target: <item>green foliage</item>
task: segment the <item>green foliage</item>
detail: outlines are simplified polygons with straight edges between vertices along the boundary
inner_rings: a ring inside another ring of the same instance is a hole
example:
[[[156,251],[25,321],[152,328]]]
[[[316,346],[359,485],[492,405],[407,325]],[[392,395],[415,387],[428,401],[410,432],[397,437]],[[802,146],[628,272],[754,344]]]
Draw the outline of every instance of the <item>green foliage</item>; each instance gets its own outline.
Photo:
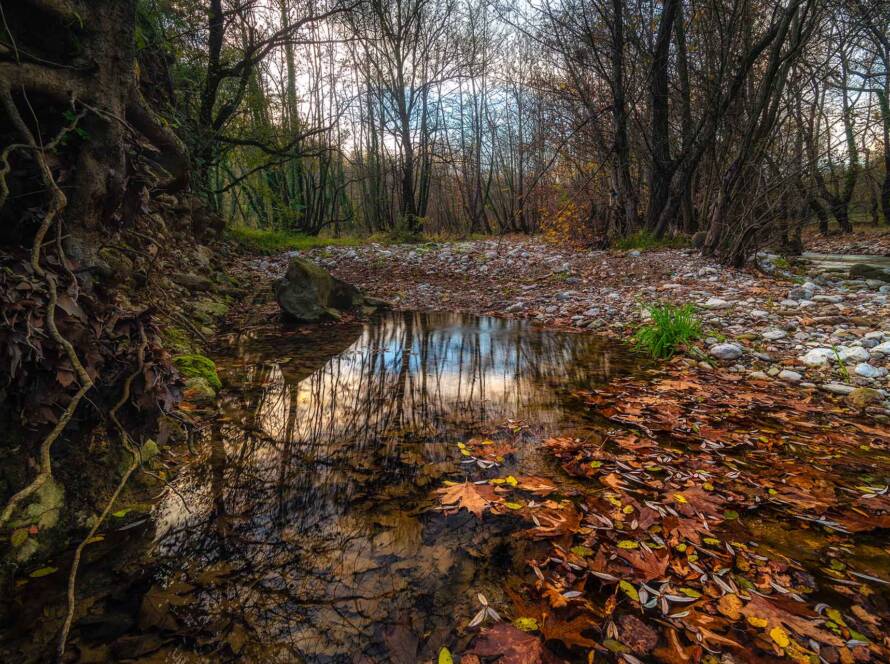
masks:
[[[657,249],[676,248],[683,248],[689,246],[689,239],[684,236],[679,236],[658,238],[651,232],[645,230],[641,230],[633,234],[619,239],[614,244],[615,248],[621,250],[631,250],[635,249],[641,251]]]
[[[850,375],[845,362],[841,357],[839,352],[836,346],[832,346],[832,350],[834,353],[837,362],[838,370],[844,381],[850,381]]]
[[[250,250],[260,253],[271,254],[294,250],[302,250],[332,245],[343,246],[354,246],[362,243],[363,239],[355,237],[328,238],[297,233],[285,230],[269,230],[259,229],[242,226],[235,226],[227,231],[230,238]]]
[[[647,351],[652,357],[665,359],[672,357],[679,346],[687,344],[701,336],[701,328],[700,323],[696,317],[694,307],[689,304],[679,307],[669,304],[663,305],[649,305],[645,307],[651,316],[651,321],[638,329],[634,336],[634,344],[636,348]]]
[[[217,373],[215,363],[210,359],[203,355],[191,354],[186,355],[180,355],[173,358],[173,362],[183,377],[204,379],[215,391],[221,389],[222,385]]]

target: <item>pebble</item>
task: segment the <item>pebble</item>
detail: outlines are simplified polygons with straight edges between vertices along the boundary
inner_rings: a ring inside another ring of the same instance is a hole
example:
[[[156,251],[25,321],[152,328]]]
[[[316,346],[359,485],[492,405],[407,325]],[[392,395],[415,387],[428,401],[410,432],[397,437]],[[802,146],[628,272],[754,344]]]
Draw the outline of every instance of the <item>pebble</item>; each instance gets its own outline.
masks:
[[[778,378],[787,382],[794,383],[799,383],[802,379],[802,375],[794,371],[788,370],[782,370],[778,375]]]
[[[821,389],[828,392],[841,395],[847,395],[851,393],[856,389],[854,386],[838,383],[827,383],[820,386]]]
[[[860,376],[871,379],[885,377],[888,373],[888,369],[881,367],[875,367],[865,362],[858,363],[853,371]]]
[[[799,358],[802,363],[809,367],[818,367],[827,366],[835,355],[834,351],[829,348],[814,348],[806,353],[805,355]]]
[[[787,332],[785,330],[777,329],[771,329],[766,331],[761,335],[763,339],[769,341],[773,341],[785,338],[787,336]]]
[[[726,300],[719,298],[715,297],[711,297],[703,303],[703,307],[707,309],[713,310],[724,309],[731,307],[732,303]]]
[[[739,358],[743,353],[742,347],[737,344],[729,343],[720,343],[713,346],[709,349],[709,353],[714,357],[721,360],[733,360]]]

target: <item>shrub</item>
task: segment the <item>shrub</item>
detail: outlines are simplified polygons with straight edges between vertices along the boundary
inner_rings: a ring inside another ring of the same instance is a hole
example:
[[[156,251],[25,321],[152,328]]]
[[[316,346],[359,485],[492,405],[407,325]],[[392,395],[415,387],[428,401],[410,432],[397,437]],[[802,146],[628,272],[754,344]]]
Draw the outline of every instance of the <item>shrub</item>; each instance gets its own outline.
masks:
[[[689,304],[679,307],[669,304],[660,305],[656,304],[645,306],[651,317],[651,321],[639,327],[634,336],[634,344],[636,348],[647,351],[652,357],[665,359],[672,357],[679,346],[685,345],[701,336],[701,325],[696,317],[694,307]]]

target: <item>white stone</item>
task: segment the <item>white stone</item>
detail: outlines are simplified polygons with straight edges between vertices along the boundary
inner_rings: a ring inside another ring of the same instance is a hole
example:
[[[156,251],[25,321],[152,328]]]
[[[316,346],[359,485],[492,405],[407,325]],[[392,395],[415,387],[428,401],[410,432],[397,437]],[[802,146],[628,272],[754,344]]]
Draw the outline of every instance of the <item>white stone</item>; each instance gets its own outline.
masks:
[[[872,349],[872,352],[876,352],[885,355],[890,355],[890,341],[885,341]]]
[[[879,367],[875,367],[865,362],[857,364],[854,370],[857,375],[867,378],[878,378],[886,376],[888,372],[887,368]]]
[[[738,358],[744,353],[740,345],[732,343],[722,343],[712,346],[709,350],[710,354],[714,357],[721,360],[733,360]]]
[[[720,298],[714,297],[710,297],[702,306],[707,309],[723,309],[731,307],[733,305],[728,301]]]
[[[787,337],[787,332],[783,330],[777,328],[768,330],[762,333],[762,338],[769,341],[773,341],[781,339]]]
[[[841,395],[846,395],[852,393],[856,389],[854,386],[837,383],[828,383],[822,385],[820,388],[828,392]]]
[[[870,352],[863,347],[859,346],[852,346],[850,347],[842,347],[838,349],[838,355],[841,361],[845,362],[867,362],[870,358]]]
[[[778,374],[778,378],[787,382],[793,383],[797,383],[801,381],[802,375],[796,372],[787,369],[782,371]]]
[[[814,295],[812,300],[816,302],[833,303],[841,303],[845,298],[841,295]]]
[[[814,348],[809,351],[803,356],[799,358],[802,363],[809,367],[818,367],[827,366],[834,356],[834,351],[829,348]]]

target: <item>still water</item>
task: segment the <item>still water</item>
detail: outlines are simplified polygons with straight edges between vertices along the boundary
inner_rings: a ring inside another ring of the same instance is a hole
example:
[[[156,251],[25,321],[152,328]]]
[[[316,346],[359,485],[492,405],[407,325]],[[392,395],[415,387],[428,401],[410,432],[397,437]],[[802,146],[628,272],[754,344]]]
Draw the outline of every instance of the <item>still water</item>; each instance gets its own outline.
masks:
[[[505,576],[522,572],[526,544],[509,537],[509,519],[477,519],[465,511],[445,518],[429,495],[446,480],[462,481],[466,471],[456,444],[475,436],[510,441],[517,453],[506,461],[508,471],[547,476],[556,473],[539,450],[540,441],[552,434],[580,434],[593,425],[571,392],[605,382],[632,369],[629,357],[602,337],[538,330],[527,323],[451,313],[385,313],[366,323],[313,330],[273,328],[235,337],[216,356],[225,386],[218,415],[205,426],[194,453],[138,527],[110,533],[90,551],[80,582],[80,601],[90,610],[72,629],[71,661],[112,661],[409,662],[431,661],[440,646],[463,643],[462,631],[478,607],[477,592],[496,599]],[[51,637],[64,582],[64,571],[18,589],[16,619],[0,631],[0,655],[20,661],[41,658],[41,641]]]

